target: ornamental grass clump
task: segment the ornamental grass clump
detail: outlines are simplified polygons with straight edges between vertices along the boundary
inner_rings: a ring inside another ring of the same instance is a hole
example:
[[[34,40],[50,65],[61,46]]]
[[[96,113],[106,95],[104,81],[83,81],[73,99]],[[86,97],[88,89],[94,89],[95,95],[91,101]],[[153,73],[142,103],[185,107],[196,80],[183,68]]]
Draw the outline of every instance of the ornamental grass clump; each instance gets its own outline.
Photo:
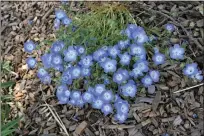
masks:
[[[38,68],[37,76],[43,84],[52,84],[56,85],[56,97],[60,104],[67,104],[82,108],[88,104],[93,108],[101,111],[106,116],[110,114],[114,114],[114,119],[120,123],[124,123],[128,117],[130,106],[136,98],[137,92],[142,90],[140,89],[144,87],[147,88],[152,85],[160,82],[161,75],[159,67],[167,61],[173,62],[175,61],[183,63],[189,58],[185,58],[185,46],[178,44],[170,45],[171,47],[158,46],[157,41],[161,41],[162,37],[153,35],[152,31],[146,30],[144,27],[137,25],[137,21],[133,19],[131,15],[125,7],[121,5],[105,5],[98,8],[92,8],[88,13],[74,14],[68,10],[68,14],[63,10],[56,10],[55,13],[56,18],[54,22],[54,28],[57,29],[56,35],[57,39],[47,43],[50,47],[41,57],[40,65],[37,66],[37,61],[33,58],[28,58],[26,62],[29,69]],[[184,75],[202,82],[203,77],[196,64],[188,60],[190,63],[185,65],[183,69]],[[174,30],[175,32],[175,26],[171,24],[167,24],[161,30],[162,35],[166,34],[169,38]],[[36,44],[31,41],[27,41],[24,45],[25,52],[32,53],[32,51],[36,49]],[[55,76],[52,73],[57,71],[59,76]],[[68,17],[71,13],[73,17]]]

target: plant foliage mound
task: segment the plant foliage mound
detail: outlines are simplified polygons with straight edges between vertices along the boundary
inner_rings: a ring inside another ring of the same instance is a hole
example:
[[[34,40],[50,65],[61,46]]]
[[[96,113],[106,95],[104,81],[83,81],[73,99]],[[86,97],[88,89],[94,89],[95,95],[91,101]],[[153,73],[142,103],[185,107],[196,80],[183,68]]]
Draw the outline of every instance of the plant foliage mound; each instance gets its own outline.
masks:
[[[111,5],[107,4],[102,6],[93,5],[87,13],[83,13],[75,14],[68,9],[67,13],[63,10],[59,9],[55,11],[56,18],[54,22],[54,26],[57,30],[56,35],[57,39],[54,41],[47,41],[37,46],[34,42],[30,40],[25,43],[24,48],[26,52],[31,53],[36,49],[40,49],[47,44],[48,48],[41,57],[41,62],[37,63],[36,59],[31,57],[27,59],[27,64],[29,68],[38,68],[37,77],[45,84],[56,84],[56,97],[61,104],[67,104],[83,108],[85,104],[89,104],[92,108],[100,110],[106,115],[115,114],[114,119],[123,124],[127,118],[130,106],[135,101],[137,93],[143,88],[147,88],[163,79],[160,73],[162,71],[161,66],[167,62],[180,64],[184,74],[188,77],[198,81],[202,81],[203,77],[196,64],[190,59],[185,56],[185,48],[188,44],[184,42],[172,45],[171,42],[167,45],[163,43],[169,40],[176,28],[171,24],[167,24],[162,28],[151,28],[147,26],[141,26],[139,22],[133,18],[126,7],[122,5],[114,4]]]

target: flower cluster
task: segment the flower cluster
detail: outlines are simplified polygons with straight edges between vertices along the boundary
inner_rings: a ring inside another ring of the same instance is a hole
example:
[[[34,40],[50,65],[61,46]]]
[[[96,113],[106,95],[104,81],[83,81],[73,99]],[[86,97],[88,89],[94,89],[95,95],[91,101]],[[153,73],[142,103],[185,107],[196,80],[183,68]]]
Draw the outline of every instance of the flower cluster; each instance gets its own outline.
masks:
[[[43,67],[40,67],[37,72],[37,77],[45,84],[50,84],[52,78],[49,70],[54,69],[61,73],[60,82],[56,90],[56,95],[60,104],[69,104],[75,106],[82,107],[86,104],[90,104],[94,109],[98,109],[106,115],[113,113],[115,108],[116,113],[114,117],[119,123],[123,123],[127,119],[130,106],[129,102],[123,99],[126,98],[133,98],[137,95],[138,86],[148,87],[160,80],[160,74],[158,70],[149,67],[149,60],[152,59],[155,66],[158,66],[165,63],[167,56],[160,51],[158,47],[154,47],[152,58],[147,57],[147,52],[144,45],[146,43],[157,39],[148,37],[143,27],[138,26],[134,24],[129,24],[125,30],[122,30],[121,34],[126,36],[128,39],[118,41],[115,45],[102,47],[89,54],[88,55],[84,45],[68,45],[59,40],[52,43],[50,51],[41,56]],[[98,78],[104,79],[104,82],[93,85],[86,88],[73,89],[72,86],[75,80],[84,79],[84,84],[89,84],[93,78],[93,68],[96,64],[99,66],[104,76]],[[190,77],[201,81],[203,78],[201,71],[198,70],[196,62],[191,64],[187,64],[183,70],[184,74]],[[178,44],[176,44],[170,48],[169,55],[171,59],[180,60],[184,60],[184,49]],[[55,28],[59,28],[60,21],[67,26],[71,23],[71,19],[69,19],[64,11],[60,10],[56,10],[55,15],[56,15],[56,19],[54,23]],[[31,41],[27,41],[24,45],[24,50],[30,54],[37,46]],[[26,62],[29,68],[35,68],[37,61],[33,58],[28,58]],[[171,32],[176,28],[169,24],[165,26],[167,30]],[[107,87],[111,83],[116,84],[117,90]]]
[[[60,27],[61,22],[63,25],[68,26],[71,24],[72,20],[68,17],[67,16],[65,12],[66,11],[60,10],[56,10],[55,13],[56,19],[54,21],[54,27],[55,29],[59,29]]]

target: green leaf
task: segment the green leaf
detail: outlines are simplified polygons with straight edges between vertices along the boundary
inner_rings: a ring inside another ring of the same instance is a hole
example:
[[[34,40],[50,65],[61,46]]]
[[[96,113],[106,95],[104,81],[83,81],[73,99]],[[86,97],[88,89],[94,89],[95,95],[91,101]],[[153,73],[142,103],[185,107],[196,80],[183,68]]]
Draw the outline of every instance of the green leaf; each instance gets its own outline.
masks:
[[[9,82],[1,83],[1,88],[6,88],[10,87],[16,83],[12,81],[7,81]]]
[[[15,130],[16,127],[17,129],[18,122],[19,122],[21,118],[17,118],[17,119],[11,121],[1,127],[1,134],[2,136],[6,136],[14,132]]]

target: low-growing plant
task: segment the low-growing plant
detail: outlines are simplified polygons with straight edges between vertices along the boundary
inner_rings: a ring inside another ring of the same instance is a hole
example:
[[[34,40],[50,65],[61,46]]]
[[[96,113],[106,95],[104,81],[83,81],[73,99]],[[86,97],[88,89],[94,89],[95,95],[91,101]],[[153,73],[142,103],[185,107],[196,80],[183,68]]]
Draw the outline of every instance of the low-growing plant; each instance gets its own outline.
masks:
[[[50,84],[55,80],[56,88],[56,94],[57,98],[61,104],[68,104],[82,108],[85,104],[89,104],[95,109],[99,109],[106,115],[116,113],[114,117],[119,123],[124,123],[128,116],[130,105],[135,101],[137,92],[154,84],[160,82],[161,77],[160,72],[162,70],[160,66],[168,62],[171,64],[175,63],[180,64],[184,74],[194,80],[202,81],[203,77],[196,64],[189,58],[185,56],[185,47],[188,44],[184,42],[172,45],[169,39],[175,30],[175,26],[171,24],[167,24],[162,28],[144,26],[140,21],[135,20],[125,6],[120,4],[103,4],[101,5],[91,5],[88,12],[77,14],[65,6],[67,13],[63,10],[57,9],[55,12],[56,18],[54,22],[54,26],[57,30],[56,34],[57,40],[53,41],[46,41],[37,48],[38,50],[44,45],[51,46],[41,57],[41,62],[38,67],[37,77],[45,84]],[[29,40],[24,45],[24,50],[30,54],[37,47],[33,41]],[[29,68],[36,68],[37,62],[35,58],[28,58],[27,63]],[[72,16],[68,18],[67,14]]]
[[[12,99],[12,96],[10,95],[1,95],[0,97],[1,103],[1,135],[4,136],[9,136],[13,135],[13,132],[17,129],[18,125],[18,123],[20,120],[20,118],[12,119],[14,120],[9,120],[10,116],[9,118],[10,110],[10,106],[6,103]],[[12,81],[8,81],[8,82],[1,83],[0,87],[1,89],[5,89],[10,87],[14,85],[16,83]]]

